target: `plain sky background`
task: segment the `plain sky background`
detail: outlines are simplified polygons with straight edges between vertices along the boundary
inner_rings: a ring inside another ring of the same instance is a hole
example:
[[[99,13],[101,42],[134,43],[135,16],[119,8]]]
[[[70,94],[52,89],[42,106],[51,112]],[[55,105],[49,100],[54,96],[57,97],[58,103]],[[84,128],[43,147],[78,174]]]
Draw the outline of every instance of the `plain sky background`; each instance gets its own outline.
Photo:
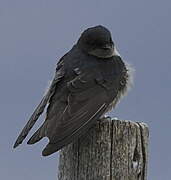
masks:
[[[1,121],[0,130],[0,179],[7,180],[33,180],[37,179],[46,180],[48,179],[53,180],[57,179],[57,166],[58,152],[46,158],[41,156],[41,151],[47,142],[47,138],[35,145],[29,146],[25,143],[15,150],[12,149],[13,143],[41,98],[49,80],[53,77],[57,61],[69,50],[77,40],[81,32],[88,27],[101,24],[109,28],[117,45],[119,51],[123,58],[132,64],[136,70],[134,86],[130,92],[112,112],[112,116],[116,116],[121,119],[146,122],[150,128],[150,155],[148,173],[149,180],[171,180],[171,145],[170,141],[171,137],[171,100],[170,96],[171,90],[171,0],[120,0],[61,0],[0,0],[0,117]]]

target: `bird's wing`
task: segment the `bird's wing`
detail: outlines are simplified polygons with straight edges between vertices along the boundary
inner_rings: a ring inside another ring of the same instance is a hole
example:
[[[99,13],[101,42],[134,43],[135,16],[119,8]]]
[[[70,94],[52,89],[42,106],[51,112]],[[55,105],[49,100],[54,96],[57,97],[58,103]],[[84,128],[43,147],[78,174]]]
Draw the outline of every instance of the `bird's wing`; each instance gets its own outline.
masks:
[[[52,81],[50,86],[48,90],[37,107],[31,116],[29,120],[21,132],[16,141],[13,147],[15,148],[20,144],[21,144],[26,137],[29,132],[34,125],[35,123],[39,117],[43,112],[49,100],[54,93],[56,86],[61,80],[64,76],[65,72],[64,73],[63,62],[63,58],[60,58],[62,59],[58,62],[56,71],[54,79]]]
[[[63,112],[59,115],[53,111],[58,111],[55,107],[60,107],[59,101],[55,98],[55,93],[52,99],[53,102],[48,109],[47,115],[47,119],[48,123],[46,128],[46,136],[50,139],[49,143],[43,151],[42,155],[46,156],[51,154],[57,151],[63,147],[79,137],[83,134],[95,123],[98,118],[100,118],[105,111],[109,103],[109,98],[107,94],[105,89],[98,84],[94,78],[93,72],[88,73],[77,77],[68,83],[68,87],[69,93],[68,92],[67,102],[65,107],[63,107]]]

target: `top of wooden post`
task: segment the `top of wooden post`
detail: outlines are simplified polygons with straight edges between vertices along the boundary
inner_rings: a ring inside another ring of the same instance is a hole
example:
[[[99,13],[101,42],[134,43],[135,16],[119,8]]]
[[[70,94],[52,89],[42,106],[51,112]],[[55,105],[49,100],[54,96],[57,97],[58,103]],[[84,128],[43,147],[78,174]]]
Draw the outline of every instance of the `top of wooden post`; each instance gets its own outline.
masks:
[[[62,149],[60,153],[59,174],[58,173],[59,180],[147,180],[148,143],[148,139],[149,133],[147,125],[145,123],[131,122],[133,121],[118,120],[107,118],[99,121],[94,127],[90,129],[88,133],[73,143],[69,145]]]

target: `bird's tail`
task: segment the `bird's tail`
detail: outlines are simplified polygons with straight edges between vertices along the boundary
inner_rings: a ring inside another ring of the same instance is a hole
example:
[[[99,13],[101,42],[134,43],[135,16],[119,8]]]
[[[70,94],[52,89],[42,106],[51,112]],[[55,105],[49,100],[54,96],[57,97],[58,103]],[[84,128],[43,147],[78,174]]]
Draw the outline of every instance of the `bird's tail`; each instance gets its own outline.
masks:
[[[13,147],[15,148],[20,144],[21,144],[26,137],[33,126],[39,117],[43,112],[46,106],[50,96],[48,92],[46,96],[44,96],[44,97],[38,106],[35,110],[34,112],[27,123],[18,137]]]
[[[28,141],[27,144],[32,144],[36,143],[42,139],[44,136],[45,138],[46,121],[33,135]]]

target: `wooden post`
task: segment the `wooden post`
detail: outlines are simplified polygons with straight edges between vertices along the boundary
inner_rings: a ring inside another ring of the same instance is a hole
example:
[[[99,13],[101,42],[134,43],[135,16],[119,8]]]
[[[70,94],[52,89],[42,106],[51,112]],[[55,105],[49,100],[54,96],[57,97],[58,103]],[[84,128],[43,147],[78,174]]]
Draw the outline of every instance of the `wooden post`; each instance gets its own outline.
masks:
[[[59,165],[58,180],[147,180],[148,143],[148,138],[149,134],[147,125],[143,123],[137,123],[129,121],[116,120],[112,120],[109,118],[107,118],[103,121],[99,121],[85,136],[81,138],[77,141],[67,146],[60,151],[60,158]]]

